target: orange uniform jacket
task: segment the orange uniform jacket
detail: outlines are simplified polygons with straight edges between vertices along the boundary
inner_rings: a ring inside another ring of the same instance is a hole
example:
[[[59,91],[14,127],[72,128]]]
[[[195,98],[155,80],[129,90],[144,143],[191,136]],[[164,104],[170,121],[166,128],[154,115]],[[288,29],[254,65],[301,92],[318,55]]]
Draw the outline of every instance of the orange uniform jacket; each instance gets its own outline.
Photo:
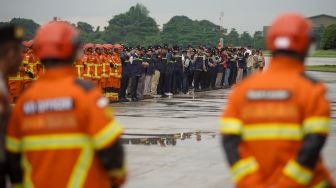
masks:
[[[83,56],[83,60],[82,60],[84,64],[85,68],[85,72],[84,75],[83,75],[86,80],[92,80],[94,75],[94,65],[96,61],[96,57],[95,55],[91,53],[86,53],[88,54]]]
[[[102,68],[101,81],[101,87],[104,88],[108,87],[109,83],[110,74],[110,70],[111,56],[108,54],[103,54],[104,56],[104,60],[102,64]]]
[[[118,53],[114,53],[114,55],[112,57],[112,62],[113,66],[111,70],[111,77],[112,87],[115,88],[119,89],[120,87],[120,83],[122,72],[122,66],[120,56]]]
[[[125,175],[125,168],[115,169],[108,172],[102,165],[97,156],[97,152],[114,145],[115,142],[119,140],[122,130],[112,115],[111,109],[107,106],[108,102],[102,95],[99,89],[90,84],[85,81],[76,79],[74,75],[71,67],[47,70],[46,74],[42,77],[26,92],[22,96],[18,101],[9,122],[8,133],[6,139],[6,147],[9,152],[15,154],[22,154],[22,161],[24,173],[23,183],[25,187],[47,188],[74,187],[99,187],[104,188],[111,187],[109,179],[123,179]]]
[[[330,130],[330,106],[325,97],[325,88],[323,84],[305,76],[303,63],[286,57],[277,57],[272,59],[269,70],[252,75],[236,87],[230,95],[228,105],[221,118],[221,126],[220,131],[223,135],[224,146],[231,168],[233,178],[238,188],[255,188],[272,187],[276,188],[325,187],[332,183],[328,172],[324,166],[322,160],[319,156],[320,148],[311,153],[310,147],[322,147],[325,139]],[[322,139],[322,144],[314,146],[315,138]]]
[[[15,75],[10,75],[8,78],[9,93],[12,99],[11,103],[12,102],[16,102],[14,100],[18,97],[19,97],[23,90],[23,81],[25,72],[22,62],[21,64],[18,71]]]
[[[28,88],[31,84],[34,79],[35,81],[37,71],[36,69],[37,67],[35,66],[36,62],[36,58],[35,57],[32,53],[32,51],[28,51],[30,52],[26,53],[23,59],[23,65],[25,70],[24,81],[24,89]]]
[[[73,66],[74,66],[74,68],[77,78],[82,79],[83,79],[84,71],[85,70],[84,67],[84,63],[82,59],[76,59]]]

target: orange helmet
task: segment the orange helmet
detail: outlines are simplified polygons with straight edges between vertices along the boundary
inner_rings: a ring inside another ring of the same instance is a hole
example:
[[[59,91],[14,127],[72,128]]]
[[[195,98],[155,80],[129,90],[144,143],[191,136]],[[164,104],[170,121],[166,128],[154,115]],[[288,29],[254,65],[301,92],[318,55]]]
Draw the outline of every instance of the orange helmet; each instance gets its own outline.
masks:
[[[80,43],[79,36],[77,30],[73,26],[68,23],[60,21],[55,21],[44,25],[38,30],[34,40],[34,49],[37,56],[41,59],[54,59],[67,60],[73,56],[76,52],[78,48]]]
[[[302,15],[294,13],[287,13],[278,17],[273,23],[267,34],[267,48],[272,51],[280,51],[278,50],[291,51],[300,54],[305,54],[308,50],[312,41],[313,37],[312,26],[311,22],[304,18]]]
[[[83,49],[86,50],[90,49],[88,48],[93,48],[95,46],[93,44],[89,43],[84,45],[83,44]]]
[[[98,49],[96,48],[101,49],[103,48],[103,45],[99,44],[95,44],[95,49]]]
[[[103,47],[108,50],[112,49],[113,47],[113,45],[111,44],[104,44]]]
[[[122,50],[123,48],[123,46],[119,44],[115,44],[114,47],[114,49]]]
[[[31,48],[33,45],[33,41],[31,40],[29,41],[23,41],[23,46],[28,47],[26,48]]]

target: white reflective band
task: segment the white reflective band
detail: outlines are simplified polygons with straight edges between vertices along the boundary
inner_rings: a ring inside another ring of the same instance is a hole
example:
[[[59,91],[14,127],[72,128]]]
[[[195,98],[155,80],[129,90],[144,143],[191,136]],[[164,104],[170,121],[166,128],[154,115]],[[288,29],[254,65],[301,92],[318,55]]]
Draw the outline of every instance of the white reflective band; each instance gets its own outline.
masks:
[[[301,140],[303,136],[301,128],[299,124],[276,123],[275,123],[268,123],[264,124],[254,124],[244,126],[242,136],[243,140],[249,141],[250,140]]]
[[[243,124],[241,120],[234,118],[222,118],[220,121],[220,132],[223,134],[241,134],[242,130],[242,128]]]
[[[310,182],[313,177],[313,172],[308,169],[300,165],[300,164],[293,160],[292,160],[288,162],[283,171],[284,174],[298,183],[302,185],[306,185],[310,183]]]
[[[303,123],[303,126],[304,134],[326,134],[330,133],[331,127],[331,121],[329,117],[320,117],[316,116],[314,117],[306,118]]]

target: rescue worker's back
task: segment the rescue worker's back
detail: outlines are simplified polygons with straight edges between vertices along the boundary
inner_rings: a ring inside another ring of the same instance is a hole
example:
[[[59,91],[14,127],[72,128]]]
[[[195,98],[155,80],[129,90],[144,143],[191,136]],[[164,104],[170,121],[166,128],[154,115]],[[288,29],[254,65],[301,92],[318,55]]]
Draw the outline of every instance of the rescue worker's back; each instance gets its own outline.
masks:
[[[43,27],[38,33],[36,39],[36,52],[47,68],[45,75],[35,82],[19,99],[12,114],[9,124],[6,147],[10,154],[11,161],[10,166],[13,171],[19,174],[18,164],[22,161],[24,174],[22,182],[25,187],[56,187],[113,187],[118,187],[123,183],[126,173],[122,145],[120,139],[122,129],[113,117],[113,113],[109,106],[108,100],[104,98],[99,88],[88,82],[76,78],[71,63],[67,63],[69,59],[74,60],[77,44],[73,43],[72,50],[67,48],[67,39],[57,37],[64,32],[76,39],[77,35],[72,26],[62,22],[52,22]],[[45,44],[54,45],[66,45],[66,47],[60,48],[45,47]],[[54,31],[58,30],[52,39],[44,36],[48,33]],[[61,41],[48,43],[56,38]],[[22,183],[18,181],[13,183]]]

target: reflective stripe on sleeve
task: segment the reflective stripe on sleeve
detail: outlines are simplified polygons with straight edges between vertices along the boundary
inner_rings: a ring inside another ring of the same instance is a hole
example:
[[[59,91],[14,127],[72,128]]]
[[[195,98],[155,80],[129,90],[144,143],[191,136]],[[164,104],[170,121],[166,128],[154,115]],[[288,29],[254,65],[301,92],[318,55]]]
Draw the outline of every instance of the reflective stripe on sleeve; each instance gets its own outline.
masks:
[[[304,120],[303,125],[304,134],[323,134],[327,134],[330,132],[331,128],[331,122],[330,118],[326,117],[311,117]]]
[[[21,151],[21,141],[18,139],[10,136],[6,136],[6,149],[11,152],[16,153],[22,152]]]
[[[308,169],[300,165],[300,164],[293,160],[290,160],[283,170],[283,173],[293,180],[299,184],[304,185],[308,185],[313,177],[313,172]]]
[[[21,183],[14,183],[16,184],[12,184],[12,188],[22,188],[23,187]]]
[[[24,170],[23,183],[24,186],[22,187],[32,188],[34,187],[33,184],[31,177],[31,173],[32,169],[30,164],[25,155],[23,155],[22,160],[22,165]]]
[[[257,171],[258,169],[258,164],[256,160],[252,157],[250,157],[248,158],[242,159],[237,162],[231,167],[231,171],[234,181],[237,182],[241,180],[244,177],[252,173]]]
[[[220,121],[220,132],[223,134],[241,134],[243,125],[241,120],[234,118],[222,118]]]
[[[109,177],[120,179],[124,178],[125,177],[127,173],[127,169],[125,164],[123,164],[123,166],[119,169],[114,169],[109,171],[108,173]]]
[[[302,130],[299,124],[293,124],[273,123],[269,123],[265,124],[256,124],[244,126],[242,136],[243,140],[247,141],[256,140],[301,140],[303,136],[302,131]]]
[[[324,180],[320,182],[313,186],[312,188],[327,188],[329,184],[328,183],[326,180]]]
[[[113,120],[95,135],[93,137],[93,142],[94,148],[98,150],[103,148],[107,146],[113,142],[121,135],[123,130],[120,125],[116,120]]]

